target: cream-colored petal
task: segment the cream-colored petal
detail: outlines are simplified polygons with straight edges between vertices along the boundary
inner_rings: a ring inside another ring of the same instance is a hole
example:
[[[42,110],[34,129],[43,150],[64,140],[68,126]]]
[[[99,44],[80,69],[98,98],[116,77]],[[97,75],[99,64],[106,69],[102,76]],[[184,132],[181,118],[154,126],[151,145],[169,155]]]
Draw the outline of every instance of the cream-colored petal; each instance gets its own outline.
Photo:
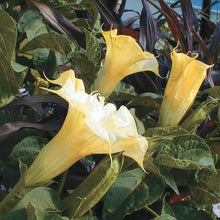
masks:
[[[146,54],[150,54],[149,59],[150,60],[142,60],[135,63],[128,67],[127,72],[126,71],[125,75],[130,75],[137,72],[148,71],[154,72],[156,75],[160,77],[159,72],[159,66],[157,61],[155,57],[151,54],[147,52],[144,53]]]
[[[158,125],[161,126],[174,126],[178,125],[181,120],[192,104],[205,77],[206,77],[206,73],[207,69],[211,67],[211,66],[205,64],[195,59],[196,57],[192,58],[184,54],[173,51],[172,54],[172,67],[168,82],[166,87],[162,105],[161,107]]]
[[[89,128],[84,121],[84,115],[76,110],[70,106],[64,123],[62,127],[56,136],[42,149],[37,157],[31,166],[26,173],[25,180],[26,186],[30,186],[39,185],[55,177],[63,172],[71,166],[80,159],[88,155],[95,153],[109,153],[109,143],[104,139],[98,136],[93,132]]]
[[[159,75],[158,68],[158,64],[156,59],[153,54],[147,52],[143,52],[141,48],[135,40],[135,39],[129,36],[121,35],[117,35],[117,30],[110,30],[112,31],[103,32],[103,35],[106,41],[107,46],[107,50],[105,59],[102,68],[98,74],[97,78],[94,82],[93,89],[99,91],[103,96],[108,97],[112,93],[114,89],[121,80],[125,77],[131,74],[142,71],[150,71],[155,72],[155,74]]]
[[[129,156],[138,162],[143,169],[143,159],[148,147],[146,139],[138,134],[135,122],[133,117],[127,108],[122,106],[118,111],[114,105],[110,103],[105,106],[104,98],[98,94],[88,94],[82,91],[81,81],[75,79],[74,72],[63,72],[61,79],[50,81],[63,86],[60,90],[48,90],[64,98],[70,104],[66,118],[62,127],[58,133],[42,150],[26,173],[25,182],[27,186],[38,185],[48,181],[66,170],[74,163],[85,156],[95,154],[108,154],[123,151],[125,155]]]

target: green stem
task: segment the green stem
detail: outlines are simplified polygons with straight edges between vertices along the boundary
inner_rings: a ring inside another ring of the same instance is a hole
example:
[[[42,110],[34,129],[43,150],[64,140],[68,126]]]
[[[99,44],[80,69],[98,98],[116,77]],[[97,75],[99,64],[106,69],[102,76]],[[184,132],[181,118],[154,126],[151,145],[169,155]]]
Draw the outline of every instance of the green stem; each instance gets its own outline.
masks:
[[[23,197],[26,193],[33,189],[32,187],[25,187],[24,178],[20,178],[19,182],[17,183],[9,193],[3,200],[0,204],[0,219],[7,214],[10,210],[14,208],[14,207]]]
[[[156,217],[160,216],[153,210],[149,207],[147,206],[143,207],[149,212],[155,216]]]
[[[57,191],[58,196],[60,196],[64,186],[68,172],[68,170],[66,170],[66,171],[62,173],[60,183],[59,181],[59,185]]]

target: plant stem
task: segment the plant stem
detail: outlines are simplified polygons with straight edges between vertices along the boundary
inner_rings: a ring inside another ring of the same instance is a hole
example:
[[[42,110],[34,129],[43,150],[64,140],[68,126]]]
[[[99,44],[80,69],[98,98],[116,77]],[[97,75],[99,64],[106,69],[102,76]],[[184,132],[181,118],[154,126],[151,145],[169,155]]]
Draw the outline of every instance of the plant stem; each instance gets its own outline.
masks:
[[[58,196],[60,197],[62,191],[65,183],[68,172],[68,168],[66,171],[62,173],[60,183],[59,181],[59,185],[57,191]]]
[[[23,197],[26,193],[33,189],[33,187],[25,187],[24,179],[22,176],[19,181],[13,188],[9,193],[3,200],[0,204],[0,217],[2,217],[6,215]]]
[[[155,216],[156,217],[160,216],[153,210],[149,207],[147,206],[143,207],[149,212]]]

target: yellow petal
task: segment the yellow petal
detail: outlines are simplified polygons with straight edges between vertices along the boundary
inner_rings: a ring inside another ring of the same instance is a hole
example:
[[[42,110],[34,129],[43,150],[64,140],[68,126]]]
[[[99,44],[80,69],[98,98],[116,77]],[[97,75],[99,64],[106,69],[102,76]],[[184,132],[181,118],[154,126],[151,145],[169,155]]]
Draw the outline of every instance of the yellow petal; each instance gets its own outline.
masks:
[[[40,185],[59,175],[80,159],[88,155],[97,154],[108,154],[123,151],[125,155],[134,159],[143,169],[143,164],[144,156],[147,150],[148,146],[147,140],[143,137],[138,135],[136,125],[133,117],[127,108],[122,106],[118,111],[114,105],[110,103],[105,106],[104,97],[99,96],[99,94],[90,94],[85,93],[82,81],[75,78],[73,71],[63,72],[60,79],[49,81],[53,83],[57,83],[63,87],[58,90],[48,90],[62,96],[70,104],[66,118],[62,127],[58,133],[42,150],[26,173],[25,180],[25,184],[28,186]]]
[[[168,126],[177,126],[185,114],[192,104],[195,98],[202,83],[206,76],[207,69],[212,66],[207,65],[202,62],[195,59],[196,57],[192,58],[182,53],[178,53],[174,50],[171,55],[172,61],[172,67],[168,82],[165,91],[162,106],[161,105],[159,120],[158,125],[163,127]]]
[[[107,48],[106,56],[102,67],[94,83],[94,90],[98,90],[103,96],[108,97],[112,93],[114,89],[121,80],[127,76],[134,73],[142,71],[151,71],[159,76],[158,67],[158,63],[154,55],[148,52],[143,52],[142,50],[135,40],[135,39],[129,36],[121,35],[116,35],[117,33],[116,29],[104,32],[102,32],[106,42]]]

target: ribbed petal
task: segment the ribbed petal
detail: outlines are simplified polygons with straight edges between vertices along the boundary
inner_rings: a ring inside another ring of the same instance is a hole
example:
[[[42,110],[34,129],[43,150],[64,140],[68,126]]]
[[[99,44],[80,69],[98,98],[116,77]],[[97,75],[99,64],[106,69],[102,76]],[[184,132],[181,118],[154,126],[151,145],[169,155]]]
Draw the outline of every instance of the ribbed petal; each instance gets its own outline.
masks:
[[[172,67],[168,82],[166,87],[162,105],[160,111],[160,113],[158,125],[163,127],[168,126],[177,126],[185,114],[192,104],[204,79],[205,79],[207,69],[211,67],[211,66],[205,64],[195,59],[196,57],[192,58],[182,53],[178,53],[174,50],[172,53]]]
[[[124,35],[116,35],[117,33],[116,29],[108,31],[104,32],[104,30],[102,33],[105,39],[107,47],[107,51],[105,59],[103,66],[98,75],[94,83],[94,90],[98,90],[103,96],[108,97],[112,93],[114,89],[121,80],[127,76],[134,73],[142,71],[151,71],[159,76],[158,67],[158,63],[154,55],[148,52],[143,52],[139,45],[137,43],[134,38]]]
[[[64,86],[58,90],[48,90],[64,98],[69,104],[69,109],[64,124],[58,133],[42,150],[26,173],[25,180],[25,184],[28,186],[43,184],[63,172],[80,159],[88,155],[97,154],[109,154],[123,151],[125,155],[133,158],[143,169],[143,164],[144,156],[147,150],[148,146],[147,140],[143,137],[138,135],[136,125],[133,117],[127,108],[122,106],[118,111],[114,105],[110,103],[105,106],[104,98],[98,94],[93,94],[89,95],[84,92],[84,87],[81,80],[75,79],[74,72],[72,71],[68,71],[61,74],[61,78],[49,82],[60,84],[58,85]]]

